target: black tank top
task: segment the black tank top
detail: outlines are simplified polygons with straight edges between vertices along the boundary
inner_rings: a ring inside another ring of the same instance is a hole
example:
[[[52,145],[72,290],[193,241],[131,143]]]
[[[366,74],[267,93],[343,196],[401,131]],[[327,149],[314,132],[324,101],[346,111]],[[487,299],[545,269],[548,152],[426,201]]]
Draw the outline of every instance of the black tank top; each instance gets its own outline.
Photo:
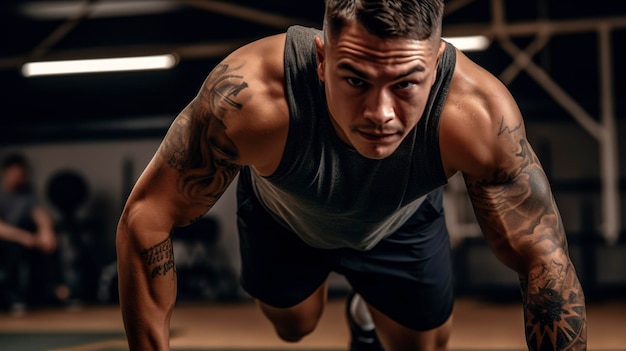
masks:
[[[333,128],[326,106],[324,85],[318,78],[314,36],[323,37],[323,32],[314,29],[295,26],[288,29],[284,56],[285,92],[290,114],[289,132],[282,160],[274,174],[265,178],[251,170],[255,192],[268,211],[279,221],[292,230],[311,246],[322,248],[334,248],[349,247],[366,251],[399,228],[418,208],[427,194],[448,182],[442,166],[439,145],[439,129],[440,117],[454,70],[456,57],[455,49],[448,43],[439,63],[437,75],[422,118],[393,154],[382,160],[368,159],[341,141]]]

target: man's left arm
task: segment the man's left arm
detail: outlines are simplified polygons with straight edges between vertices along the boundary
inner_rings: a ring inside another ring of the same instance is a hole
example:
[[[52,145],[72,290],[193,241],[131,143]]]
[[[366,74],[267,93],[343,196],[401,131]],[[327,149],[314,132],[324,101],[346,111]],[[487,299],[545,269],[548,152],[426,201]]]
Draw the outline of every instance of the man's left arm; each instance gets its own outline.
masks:
[[[497,162],[486,172],[480,175],[464,175],[468,191],[478,220],[491,249],[500,260],[519,274],[524,311],[526,339],[529,350],[586,350],[586,316],[584,294],[573,265],[569,257],[565,231],[546,176],[537,157],[526,139],[522,122],[516,119],[511,122],[502,117],[498,127],[493,148]]]

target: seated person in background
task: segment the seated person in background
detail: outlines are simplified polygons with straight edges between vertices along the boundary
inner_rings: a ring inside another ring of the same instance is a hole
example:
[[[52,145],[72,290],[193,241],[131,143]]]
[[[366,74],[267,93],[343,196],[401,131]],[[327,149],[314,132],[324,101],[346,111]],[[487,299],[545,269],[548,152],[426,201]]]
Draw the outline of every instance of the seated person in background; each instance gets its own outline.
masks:
[[[47,286],[43,286],[48,282],[49,276],[46,271],[51,267],[48,263],[57,247],[57,241],[52,217],[46,209],[38,203],[36,196],[30,184],[30,169],[27,159],[19,154],[12,154],[5,157],[2,163],[1,174],[0,203],[0,247],[3,276],[2,284],[3,302],[9,306],[15,314],[19,314],[24,311],[25,303],[29,293],[40,294],[47,291]],[[27,268],[28,275],[21,273]],[[38,299],[44,296],[32,296]],[[39,286],[28,284],[31,282]]]

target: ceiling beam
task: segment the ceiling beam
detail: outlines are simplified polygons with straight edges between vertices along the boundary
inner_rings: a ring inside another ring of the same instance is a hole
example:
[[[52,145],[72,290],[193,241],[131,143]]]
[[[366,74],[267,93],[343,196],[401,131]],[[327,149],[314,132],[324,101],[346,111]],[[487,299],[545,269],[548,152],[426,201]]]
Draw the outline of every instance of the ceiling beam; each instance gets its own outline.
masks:
[[[600,29],[606,29],[610,30],[626,28],[626,16],[614,17],[557,21],[551,20],[545,20],[511,23],[495,26],[487,24],[463,25],[454,25],[444,26],[443,33],[445,37],[472,35],[484,35],[493,38],[505,35],[513,37],[535,35],[541,33],[554,35],[559,34],[569,34],[596,31]],[[175,46],[139,46],[107,47],[60,51],[50,51],[45,55],[44,59],[76,59],[142,55],[172,53],[176,54],[181,59],[199,59],[223,57],[238,47],[255,39],[250,38],[226,42],[217,42]],[[19,55],[0,58],[0,70],[20,69],[21,65],[29,60],[29,55]],[[187,2],[198,3],[216,3],[211,1],[182,0]]]
[[[307,20],[284,16],[274,13],[267,12],[252,8],[225,2],[208,0],[181,0],[179,3],[216,13],[221,14],[274,28],[285,29],[292,25],[297,24],[308,26],[314,26],[319,24]]]
[[[98,0],[89,0],[79,7],[78,12],[60,25],[32,50],[29,56],[31,59],[35,60],[42,57],[54,46],[64,38],[90,14],[93,8],[93,4]]]
[[[452,0],[448,2],[446,2],[444,9],[444,15],[446,16],[461,9],[466,6],[474,2],[476,0]]]
[[[448,25],[443,27],[443,34],[448,37],[453,36],[480,35],[485,35],[493,38],[500,36],[524,36],[535,35],[541,33],[547,33],[555,35],[560,34],[568,34],[590,32],[594,32],[607,27],[612,30],[626,28],[626,16],[619,16],[617,17],[565,20],[542,20],[522,22],[506,23],[496,25],[486,24]]]

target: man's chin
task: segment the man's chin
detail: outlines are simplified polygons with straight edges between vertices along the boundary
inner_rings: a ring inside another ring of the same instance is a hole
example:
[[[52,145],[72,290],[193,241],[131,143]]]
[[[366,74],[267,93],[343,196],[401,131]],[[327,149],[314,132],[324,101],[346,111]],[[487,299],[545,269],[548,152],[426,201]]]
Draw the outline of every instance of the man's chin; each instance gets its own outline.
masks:
[[[393,154],[397,148],[396,144],[392,146],[381,146],[371,147],[373,146],[357,148],[357,152],[364,157],[375,160],[381,160],[386,158]]]

